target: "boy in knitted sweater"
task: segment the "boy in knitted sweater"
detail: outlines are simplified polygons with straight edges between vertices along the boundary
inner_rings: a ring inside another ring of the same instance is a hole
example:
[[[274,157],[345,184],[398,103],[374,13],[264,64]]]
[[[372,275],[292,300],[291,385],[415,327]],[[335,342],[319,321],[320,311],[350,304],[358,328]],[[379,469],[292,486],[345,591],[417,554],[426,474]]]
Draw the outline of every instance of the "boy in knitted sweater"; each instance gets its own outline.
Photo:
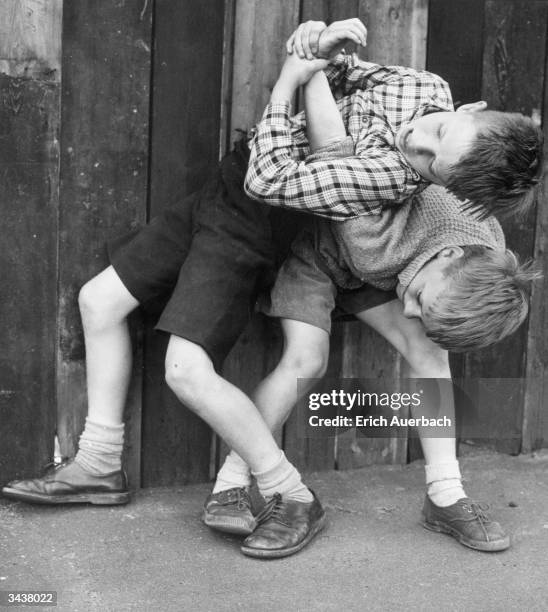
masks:
[[[364,141],[372,137],[375,164],[388,168],[387,157],[401,163],[397,150],[377,151],[376,143],[387,139],[377,133],[356,139],[364,122],[353,117],[348,99],[336,104],[324,72],[314,72],[293,54],[286,63],[288,73],[299,74],[305,82],[305,116],[287,121],[289,104],[277,101],[280,89],[276,85],[253,144],[247,185],[250,192],[272,203],[291,202],[319,214],[299,235],[279,273],[266,313],[280,318],[284,334],[284,352],[278,367],[261,383],[255,393],[263,417],[273,432],[282,426],[299,395],[308,391],[302,381],[322,377],[327,363],[332,312],[337,307],[374,328],[390,342],[408,362],[410,378],[451,379],[447,350],[469,350],[494,343],[515,330],[527,314],[526,288],[531,275],[505,247],[503,232],[495,218],[477,219],[498,208],[494,201],[476,217],[463,212],[461,201],[442,187],[432,186],[423,191],[425,181],[406,182],[410,168],[405,168],[403,185],[394,190],[395,181],[375,180],[382,173],[364,166]],[[427,492],[423,512],[423,524],[430,529],[452,534],[463,544],[485,552],[508,548],[509,538],[463,490],[456,452],[454,427],[449,427],[442,437],[432,437],[428,427],[418,427],[426,463]],[[223,518],[228,508],[207,507],[219,492],[250,485],[249,472],[237,454],[231,452],[219,473],[214,493],[206,503],[205,520],[210,526],[224,530]],[[436,180],[461,156],[469,144],[459,139],[472,124],[452,125],[441,118],[441,138],[431,146],[441,152],[428,167]],[[269,518],[247,540],[255,547],[266,541],[276,519]],[[454,424],[454,399],[446,393],[438,410]],[[395,136],[403,151],[416,152],[409,143],[410,127],[403,127]],[[433,78],[435,96],[439,101],[448,90]],[[305,161],[298,161],[298,149],[304,150],[308,142],[311,146]],[[440,416],[424,413],[425,408],[415,408],[412,416]],[[299,130],[306,126],[306,139]]]

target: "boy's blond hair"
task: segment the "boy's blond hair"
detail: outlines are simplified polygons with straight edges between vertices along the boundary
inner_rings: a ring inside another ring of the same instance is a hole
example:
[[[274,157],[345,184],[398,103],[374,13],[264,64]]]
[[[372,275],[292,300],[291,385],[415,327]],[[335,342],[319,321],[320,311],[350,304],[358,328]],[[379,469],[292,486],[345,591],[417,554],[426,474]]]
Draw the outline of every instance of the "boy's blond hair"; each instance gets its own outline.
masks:
[[[446,275],[451,281],[448,285],[448,289],[440,295],[423,316],[423,321],[428,337],[447,350],[459,352],[484,348],[501,340],[516,330],[524,321],[528,313],[529,282],[540,276],[529,263],[521,265],[512,250],[501,251],[478,245],[476,246],[463,246],[464,255],[456,260],[447,270]]]

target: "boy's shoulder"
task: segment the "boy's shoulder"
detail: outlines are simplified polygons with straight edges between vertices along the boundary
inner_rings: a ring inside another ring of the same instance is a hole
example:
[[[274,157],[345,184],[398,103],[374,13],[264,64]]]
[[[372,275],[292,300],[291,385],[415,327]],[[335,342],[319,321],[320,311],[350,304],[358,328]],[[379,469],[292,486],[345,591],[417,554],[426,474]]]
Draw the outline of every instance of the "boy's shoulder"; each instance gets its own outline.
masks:
[[[449,89],[448,83],[440,76],[427,70],[415,69],[411,67],[396,65],[384,65],[367,62],[362,62],[362,64],[369,74],[372,79],[376,80],[380,83],[395,83],[404,81],[408,83],[414,82],[424,84],[429,84],[440,87]]]
[[[409,228],[412,232],[414,227],[427,225],[432,232],[438,231],[463,233],[467,235],[477,237],[481,244],[485,244],[494,248],[505,248],[505,240],[502,228],[498,220],[492,216],[481,221],[472,213],[465,210],[467,204],[443,187],[432,184],[414,197],[411,208],[409,222]]]

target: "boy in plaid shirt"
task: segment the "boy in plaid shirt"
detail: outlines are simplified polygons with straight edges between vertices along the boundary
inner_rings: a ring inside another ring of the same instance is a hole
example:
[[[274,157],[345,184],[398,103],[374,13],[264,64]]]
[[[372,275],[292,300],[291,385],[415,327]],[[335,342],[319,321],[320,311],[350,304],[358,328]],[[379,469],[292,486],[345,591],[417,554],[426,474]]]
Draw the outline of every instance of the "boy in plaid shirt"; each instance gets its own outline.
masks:
[[[310,155],[304,112],[290,117],[290,100],[299,83],[295,83],[290,55],[273,90],[270,102],[253,136],[251,156],[245,188],[250,196],[274,206],[298,209],[337,220],[378,213],[385,206],[397,205],[432,183],[444,186],[465,202],[464,207],[478,212],[480,217],[499,212],[513,213],[526,209],[531,203],[542,169],[543,132],[531,119],[521,114],[486,111],[486,102],[467,103],[454,112],[450,90],[446,82],[432,73],[394,66],[385,67],[358,60],[356,56],[338,55],[328,64],[310,58],[310,73],[324,67],[331,90],[340,95],[337,105],[347,133],[354,143],[354,155],[338,160],[319,160]],[[358,19],[334,23],[327,28],[320,22],[309,22],[300,26],[287,43],[291,55],[294,42],[297,54],[324,57],[331,55],[348,39],[363,45],[366,41],[366,29]]]
[[[479,220],[500,207],[500,196],[483,197],[483,209],[471,201],[466,205],[480,213],[475,217],[463,213],[459,200],[438,186],[421,193],[429,183],[451,184],[451,174],[478,140],[479,128],[474,115],[485,107],[481,102],[454,114],[447,85],[437,76],[396,67],[384,68],[341,56],[322,73],[318,60],[304,61],[290,55],[254,137],[246,183],[250,195],[274,205],[304,209],[321,216],[300,234],[276,281],[268,314],[281,318],[284,335],[284,353],[278,367],[260,384],[254,395],[271,430],[280,428],[298,398],[296,380],[322,377],[328,358],[330,316],[335,306],[367,323],[387,339],[409,363],[411,378],[451,378],[446,349],[463,350],[486,346],[512,332],[523,320],[527,311],[526,286],[532,275],[506,248],[500,226],[495,219]],[[449,533],[468,546],[485,552],[508,548],[509,537],[462,488],[453,428],[446,429],[445,437],[433,437],[425,427],[419,429],[426,462],[427,494],[423,511],[423,524],[429,529]],[[249,486],[249,473],[240,458],[232,451],[219,473],[213,494],[206,503],[206,523],[218,529],[231,530],[222,518],[238,519],[238,509],[214,504],[216,494]],[[528,151],[529,187],[538,179],[541,141],[536,126],[519,115],[513,121],[539,144]],[[305,84],[305,114],[289,117],[289,102],[296,85]],[[266,546],[275,520],[269,519],[248,538],[249,545]],[[440,410],[454,424],[454,401],[451,393],[444,393]],[[514,193],[504,192],[505,208],[514,209],[524,205]],[[346,96],[335,103],[328,86],[342,88]],[[363,25],[355,22],[355,41],[365,43]],[[459,182],[452,187],[457,196],[467,197]],[[288,43],[296,43],[304,32],[301,27]],[[504,125],[507,118],[495,116]]]

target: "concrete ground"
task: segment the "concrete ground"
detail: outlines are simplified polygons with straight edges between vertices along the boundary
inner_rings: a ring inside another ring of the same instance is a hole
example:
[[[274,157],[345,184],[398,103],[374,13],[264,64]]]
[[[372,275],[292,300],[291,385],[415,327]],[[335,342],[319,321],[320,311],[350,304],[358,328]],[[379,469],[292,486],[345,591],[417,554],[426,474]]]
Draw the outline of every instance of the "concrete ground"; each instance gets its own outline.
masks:
[[[311,474],[307,479],[326,506],[329,525],[302,553],[282,560],[258,561],[240,555],[238,538],[212,532],[200,522],[200,508],[209,489],[208,485],[143,490],[127,507],[58,507],[34,506],[2,499],[0,503],[0,590],[57,590],[59,610],[72,612],[137,610],[186,611],[394,611],[548,611],[548,451],[534,456],[513,457],[480,451],[464,457],[461,463],[469,494],[490,502],[494,514],[514,538],[510,551],[492,554],[466,549],[450,537],[425,531],[418,523],[424,490],[422,465],[418,462],[405,467],[379,466],[352,471]]]

